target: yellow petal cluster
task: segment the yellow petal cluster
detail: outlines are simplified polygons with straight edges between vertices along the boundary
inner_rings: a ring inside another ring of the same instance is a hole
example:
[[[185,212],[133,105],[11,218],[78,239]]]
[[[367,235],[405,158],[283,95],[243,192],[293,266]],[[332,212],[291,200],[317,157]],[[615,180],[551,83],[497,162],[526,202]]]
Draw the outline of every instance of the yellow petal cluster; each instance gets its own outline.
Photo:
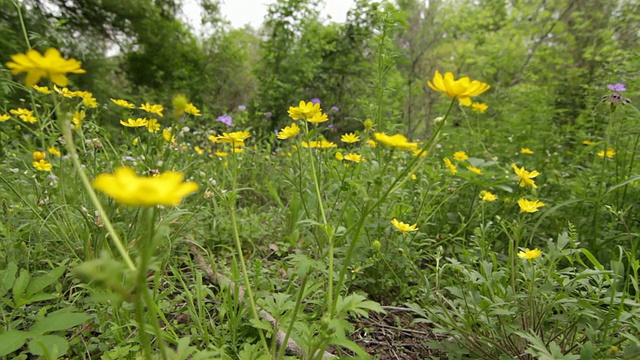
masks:
[[[545,204],[537,200],[527,200],[523,198],[517,201],[518,204],[521,212],[526,212],[530,213],[537,212],[539,208],[545,206]]]
[[[537,188],[537,187],[533,178],[534,178],[541,174],[537,170],[530,171],[526,171],[525,167],[518,168],[516,164],[512,164],[512,167],[520,180],[519,185],[521,187],[526,187]]]
[[[116,99],[110,98],[111,101],[116,105],[120,107],[131,109],[135,108],[135,106],[134,104],[122,99]]]
[[[208,137],[211,141],[219,143],[230,143],[233,147],[244,146],[244,141],[250,137],[251,137],[250,133],[246,131],[237,131],[239,132],[225,133],[221,134],[223,135],[215,136],[212,135]]]
[[[409,232],[418,231],[417,224],[410,225],[397,220],[395,217],[392,221],[391,219],[391,224],[398,230],[405,234]]]
[[[311,102],[300,101],[298,107],[290,107],[288,111],[289,116],[294,120],[308,120],[314,117],[316,114],[321,113],[320,104],[318,103],[314,104]]]
[[[377,141],[393,149],[408,150],[417,150],[418,144],[414,142],[409,142],[405,136],[401,134],[397,134],[390,136],[384,133],[377,132],[373,134]]]
[[[57,49],[49,48],[42,54],[36,50],[32,49],[23,54],[12,55],[10,62],[6,63],[12,74],[15,75],[25,72],[27,73],[25,84],[29,88],[39,82],[42,77],[48,78],[55,84],[62,86],[67,86],[69,81],[66,76],[67,73],[72,73],[81,74],[86,72],[81,67],[82,63],[74,59],[64,59]]]
[[[177,172],[169,171],[154,177],[139,177],[132,169],[125,167],[120,167],[112,174],[107,173],[98,175],[93,183],[94,188],[113,198],[117,202],[125,205],[138,206],[155,206],[159,205],[170,206],[175,206],[181,203],[184,197],[198,190],[198,185],[194,182],[184,182],[184,174]]]
[[[138,118],[136,119],[128,118],[127,121],[122,120],[121,119],[120,124],[126,127],[142,127],[147,126],[148,120],[149,119],[143,118]]]
[[[603,151],[605,150],[598,152],[598,156],[602,158],[606,157],[607,158],[612,158],[614,157],[616,153],[614,149],[610,148],[605,151],[607,152]]]
[[[280,131],[277,136],[278,139],[285,140],[293,137],[297,135],[300,131],[300,129],[296,123],[295,122],[288,126],[286,127],[281,130]]]
[[[444,158],[443,161],[451,173],[455,175],[457,172],[457,168],[452,162],[449,158]]]
[[[482,192],[481,190],[479,197],[484,201],[492,202],[497,200],[497,196],[489,191],[483,190]]]
[[[354,133],[346,133],[348,134],[343,134],[341,137],[341,141],[344,143],[355,143],[360,141],[360,136]]]
[[[458,151],[453,154],[454,161],[455,160],[460,161],[464,161],[468,159],[469,157],[466,152],[462,151]]]
[[[163,117],[163,113],[162,112],[164,109],[163,105],[157,104],[153,104],[153,105],[147,102],[147,103],[141,105],[140,108],[141,109],[151,114],[154,114],[158,116]]]
[[[324,149],[336,147],[338,146],[334,143],[323,139],[319,141],[312,141],[309,143],[305,141],[302,142],[302,146],[305,148],[317,148]]]
[[[531,261],[541,256],[542,255],[542,251],[537,248],[531,250],[527,248],[523,251],[518,252],[518,257],[524,259]]]
[[[443,76],[437,69],[432,81],[428,81],[428,86],[434,90],[445,94],[449,97],[458,99],[460,103],[465,106],[470,106],[472,103],[471,98],[479,95],[488,90],[491,87],[487,84],[476,80],[472,81],[467,77],[463,77],[457,80],[454,79],[454,75],[450,72],[448,72]]]

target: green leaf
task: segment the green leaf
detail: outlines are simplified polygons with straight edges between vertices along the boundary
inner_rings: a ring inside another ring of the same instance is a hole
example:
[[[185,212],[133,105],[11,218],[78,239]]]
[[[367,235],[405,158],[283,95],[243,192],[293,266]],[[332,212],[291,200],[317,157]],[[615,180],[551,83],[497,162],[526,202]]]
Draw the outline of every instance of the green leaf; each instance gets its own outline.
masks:
[[[348,349],[355,353],[358,359],[372,359],[359,345],[354,342],[344,338],[335,338],[330,341],[330,344],[340,346]]]
[[[79,313],[54,313],[41,320],[37,321],[30,329],[29,333],[34,334],[42,334],[55,331],[64,330],[77,326],[92,318],[90,315]]]
[[[19,349],[23,346],[27,339],[27,334],[23,332],[15,330],[11,330],[4,333],[0,334],[0,356],[5,356]]]
[[[64,338],[59,336],[53,335],[42,335],[36,337],[29,341],[28,345],[30,353],[40,356],[45,356],[48,358],[56,358],[67,353],[69,346],[68,341]]]
[[[589,341],[582,346],[582,347],[580,355],[580,359],[583,360],[589,360],[593,359],[593,356],[595,352],[595,348],[593,344]]]
[[[30,279],[30,273],[25,269],[21,269],[19,277],[15,281],[13,285],[13,296],[15,303],[16,301],[16,306],[19,306],[20,300],[24,298],[25,291],[29,283]]]
[[[61,266],[54,269],[48,273],[40,277],[35,278],[31,280],[26,290],[27,296],[28,297],[42,290],[48,286],[52,284],[58,280],[66,270],[66,266]]]
[[[4,297],[12,287],[15,280],[15,276],[17,272],[17,265],[12,262],[7,265],[7,269],[0,271],[0,297]]]

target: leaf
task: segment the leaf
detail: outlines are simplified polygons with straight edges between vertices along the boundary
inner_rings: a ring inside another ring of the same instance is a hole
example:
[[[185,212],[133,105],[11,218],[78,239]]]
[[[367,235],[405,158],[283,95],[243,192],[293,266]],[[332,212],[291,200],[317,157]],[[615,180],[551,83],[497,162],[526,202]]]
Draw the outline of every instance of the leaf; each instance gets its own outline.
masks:
[[[90,315],[79,313],[58,312],[50,315],[43,319],[36,322],[31,328],[29,332],[31,334],[42,334],[55,331],[64,330],[77,326],[92,318]]]
[[[42,335],[36,337],[29,341],[28,345],[30,353],[35,355],[42,356],[48,355],[47,358],[56,358],[62,355],[66,354],[69,348],[69,342],[64,338],[59,336],[53,335]]]
[[[27,296],[28,297],[39,292],[45,288],[58,280],[66,270],[66,266],[61,266],[54,269],[42,276],[32,279],[29,284],[26,290]]]
[[[7,265],[7,269],[0,271],[0,298],[5,296],[12,287],[15,280],[15,276],[17,272],[17,265],[12,262]]]
[[[23,346],[27,339],[27,334],[23,332],[15,330],[11,330],[4,333],[0,334],[0,356],[6,356],[11,353],[19,349]]]
[[[358,359],[371,359],[371,357],[358,345],[354,342],[347,339],[341,338],[332,338],[329,344],[341,346],[350,350],[356,354]]]
[[[13,285],[13,296],[15,303],[16,301],[16,306],[20,306],[20,300],[24,299],[24,294],[30,280],[30,275],[27,269],[21,269],[19,277],[15,281]]]

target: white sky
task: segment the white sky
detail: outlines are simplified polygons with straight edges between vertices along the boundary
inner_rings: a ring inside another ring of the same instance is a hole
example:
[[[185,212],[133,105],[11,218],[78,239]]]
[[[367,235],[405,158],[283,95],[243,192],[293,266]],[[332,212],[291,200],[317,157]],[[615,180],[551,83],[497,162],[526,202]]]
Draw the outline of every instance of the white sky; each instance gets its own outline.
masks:
[[[268,5],[272,4],[276,0],[223,0],[221,10],[224,17],[229,20],[234,28],[241,28],[247,23],[256,28],[261,25],[266,14]],[[344,22],[347,12],[353,5],[353,0],[324,0],[324,9],[320,12],[321,19],[330,19],[336,22]],[[200,23],[201,11],[198,0],[185,0],[183,9],[188,21],[196,30],[200,29]]]

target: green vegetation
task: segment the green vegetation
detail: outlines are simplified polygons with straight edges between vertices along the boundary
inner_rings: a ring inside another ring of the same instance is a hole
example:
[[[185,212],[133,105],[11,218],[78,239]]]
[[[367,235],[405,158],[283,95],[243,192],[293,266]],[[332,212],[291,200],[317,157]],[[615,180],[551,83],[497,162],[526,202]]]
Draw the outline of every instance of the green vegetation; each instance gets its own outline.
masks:
[[[634,105],[640,86],[639,3],[625,0],[481,1],[456,0],[376,2],[358,0],[343,24],[317,20],[321,3],[311,0],[274,0],[262,28],[232,29],[225,21],[216,0],[203,0],[205,30],[197,34],[180,20],[181,2],[174,0],[79,1],[0,0],[0,319],[0,359],[327,359],[334,358],[527,359],[630,359],[640,357],[640,178],[636,165],[640,141],[640,113]],[[381,340],[379,328],[414,334],[397,346]]]

